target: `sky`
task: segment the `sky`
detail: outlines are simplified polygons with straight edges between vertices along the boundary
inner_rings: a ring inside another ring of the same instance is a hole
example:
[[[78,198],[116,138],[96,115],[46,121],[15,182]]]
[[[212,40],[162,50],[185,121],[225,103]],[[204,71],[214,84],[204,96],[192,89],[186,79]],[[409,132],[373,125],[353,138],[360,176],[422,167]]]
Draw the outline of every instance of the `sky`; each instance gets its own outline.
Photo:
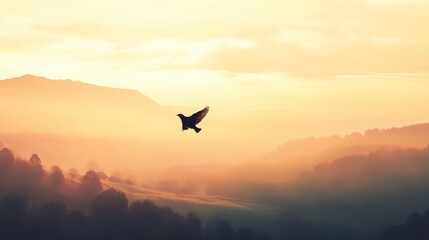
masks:
[[[31,1],[18,0],[0,2],[0,79],[30,74],[56,79],[72,79],[104,86],[136,89],[164,105],[212,105],[226,109],[319,112],[336,112],[362,108],[361,95],[368,97],[367,106],[375,101],[381,106],[404,97],[406,104],[419,101],[419,95],[429,90],[429,14],[429,2],[422,0],[323,0],[293,1],[289,0],[253,1],[145,1],[129,1],[37,0]],[[395,90],[405,88],[418,96]],[[384,99],[379,99],[379,92],[383,91]]]

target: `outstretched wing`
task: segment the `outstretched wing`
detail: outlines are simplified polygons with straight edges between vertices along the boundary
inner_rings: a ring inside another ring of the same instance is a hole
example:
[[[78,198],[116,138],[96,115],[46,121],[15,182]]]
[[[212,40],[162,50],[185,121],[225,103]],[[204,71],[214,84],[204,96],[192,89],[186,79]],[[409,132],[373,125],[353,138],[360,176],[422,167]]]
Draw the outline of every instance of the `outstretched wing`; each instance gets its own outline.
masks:
[[[209,110],[209,106],[206,106],[205,108],[193,114],[190,118],[195,121],[195,124],[198,124],[207,114]]]

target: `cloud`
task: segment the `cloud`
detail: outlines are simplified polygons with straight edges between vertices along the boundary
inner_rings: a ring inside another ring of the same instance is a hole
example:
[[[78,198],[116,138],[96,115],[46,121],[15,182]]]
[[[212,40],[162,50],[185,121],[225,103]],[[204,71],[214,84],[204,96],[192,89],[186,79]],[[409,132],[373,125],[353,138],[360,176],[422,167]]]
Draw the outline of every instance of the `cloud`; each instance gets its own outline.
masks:
[[[239,49],[223,48],[206,59],[202,66],[206,65],[215,69],[236,72],[253,72],[274,71],[288,73],[293,76],[301,77],[335,75],[347,73],[378,72],[411,72],[428,71],[428,66],[424,63],[426,58],[428,35],[416,30],[423,27],[422,23],[429,20],[423,10],[429,7],[423,3],[413,3],[403,10],[400,5],[379,9],[371,6],[362,1],[354,1],[340,4],[335,1],[330,1],[337,8],[329,8],[322,6],[316,10],[311,6],[306,6],[310,12],[303,16],[309,20],[296,23],[286,20],[278,28],[276,32],[259,39],[258,48],[246,49]],[[314,7],[320,5],[315,2]]]
[[[67,54],[83,63],[89,60],[100,64],[96,71],[102,71],[110,66],[105,62],[115,62],[115,58],[123,64],[148,69],[160,69],[166,71],[182,66],[188,69],[208,69],[235,72],[282,72],[299,77],[353,74],[365,72],[408,72],[427,71],[428,35],[424,30],[428,17],[426,13],[429,6],[423,1],[372,1],[359,0],[347,1],[329,0],[321,2],[315,1],[297,3],[293,1],[273,1],[269,4],[261,2],[243,5],[239,1],[220,4],[211,2],[201,3],[190,1],[184,6],[173,4],[168,1],[159,3],[137,2],[125,6],[119,1],[113,1],[108,4],[99,2],[88,3],[81,1],[70,3],[59,3],[47,5],[51,1],[35,1],[30,8],[16,8],[14,4],[2,6],[2,16],[6,20],[1,32],[7,32],[10,36],[2,38],[4,43],[15,47],[3,48],[6,52],[26,46],[26,54],[35,55],[48,44],[55,50],[63,50],[49,52],[49,57],[56,58],[65,53],[63,48],[74,49],[87,49],[86,55],[79,51],[68,51]],[[96,6],[102,3],[106,10],[94,12],[85,10]],[[74,18],[77,8],[80,13],[79,19]],[[110,16],[118,16],[113,21]],[[113,49],[111,43],[118,47]],[[54,20],[62,18],[60,22]]]
[[[179,41],[176,39],[154,39],[138,45],[118,50],[118,53],[113,53],[112,59],[116,58],[116,55],[122,55],[122,54],[130,56],[129,58],[123,60],[133,61],[133,59],[139,59],[139,66],[146,70],[161,69],[174,69],[182,67],[191,67],[200,62],[203,57],[212,52],[224,46],[235,48],[247,49],[255,46],[255,43],[246,39],[230,38],[226,37],[226,38],[202,40],[203,41]]]
[[[52,44],[49,46],[50,50],[55,51],[70,51],[68,52],[77,51],[84,51],[88,54],[108,53],[114,49],[115,45],[114,43],[109,42],[90,39],[74,39],[72,40],[68,40]]]
[[[276,33],[273,37],[272,35],[272,40],[276,42],[280,42],[295,45],[301,48],[307,48],[314,49],[323,48],[327,44],[331,43],[330,39],[325,36],[319,32],[308,30],[301,30],[290,28],[285,28]]]

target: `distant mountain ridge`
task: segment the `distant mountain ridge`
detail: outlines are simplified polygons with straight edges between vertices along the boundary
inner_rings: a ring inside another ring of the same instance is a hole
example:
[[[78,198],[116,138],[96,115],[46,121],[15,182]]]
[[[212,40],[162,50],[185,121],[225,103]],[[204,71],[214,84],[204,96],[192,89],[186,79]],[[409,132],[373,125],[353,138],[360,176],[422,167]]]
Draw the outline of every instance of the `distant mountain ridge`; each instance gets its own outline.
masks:
[[[136,90],[105,87],[78,81],[66,80],[54,80],[42,77],[31,75],[24,75],[19,77],[0,80],[0,91],[2,94],[13,93],[14,95],[25,94],[29,94],[26,96],[39,97],[55,97],[58,99],[66,99],[74,95],[75,97],[88,98],[84,100],[89,100],[91,99],[100,101],[110,97],[115,97],[114,102],[124,103],[124,100],[128,100],[128,103],[135,103],[135,101],[139,101],[144,106],[153,108],[160,107],[160,105],[145,95]],[[98,99],[94,99],[94,95],[98,97]]]
[[[315,167],[321,164],[332,162],[336,159],[354,155],[366,155],[372,152],[382,150],[390,150],[412,148],[417,148],[421,149],[429,145],[429,123],[422,123],[401,127],[396,127],[384,129],[369,129],[362,134],[357,132],[352,133],[344,136],[334,135],[326,137],[301,139],[293,140],[282,145],[277,149],[249,162],[239,164],[231,169],[231,174],[237,180],[241,179],[244,181],[251,179],[257,179],[263,181],[270,179],[277,179],[280,181],[291,180],[298,176],[303,172],[310,171]],[[258,174],[254,174],[257,169]]]
[[[0,132],[18,133],[23,132],[28,133],[96,135],[105,134],[117,136],[125,135],[137,132],[147,132],[150,125],[164,117],[166,109],[145,95],[135,90],[110,88],[69,80],[52,80],[31,75],[26,75],[19,77],[0,80],[0,111],[1,117],[0,124]]]
[[[376,128],[367,130],[363,133],[354,132],[344,136],[334,135],[327,137],[300,139],[289,141],[278,148],[275,152],[279,153],[280,152],[288,156],[299,155],[319,155],[326,156],[326,158],[338,158],[331,153],[333,149],[342,149],[345,151],[350,148],[360,146],[366,146],[370,148],[367,150],[362,149],[364,153],[368,153],[372,151],[373,146],[377,148],[381,146],[388,147],[392,147],[409,148],[407,147],[424,148],[429,144],[429,123],[421,123],[400,127],[384,128],[380,129]],[[353,154],[357,154],[356,152],[350,151],[345,155]]]

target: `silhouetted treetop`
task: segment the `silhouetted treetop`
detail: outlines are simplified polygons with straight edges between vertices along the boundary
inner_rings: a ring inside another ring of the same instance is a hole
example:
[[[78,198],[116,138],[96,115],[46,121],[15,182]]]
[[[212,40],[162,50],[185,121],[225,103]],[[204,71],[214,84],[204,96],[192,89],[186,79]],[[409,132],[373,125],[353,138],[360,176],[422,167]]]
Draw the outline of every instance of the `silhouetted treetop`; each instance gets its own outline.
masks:
[[[117,220],[122,218],[126,216],[128,204],[128,200],[124,193],[118,191],[114,189],[109,189],[96,196],[92,205],[91,213],[95,218],[102,219],[113,219]]]
[[[81,189],[83,193],[83,194],[87,194],[91,196],[93,196],[98,193],[102,190],[102,186],[100,180],[98,176],[94,171],[90,170],[82,177],[81,184]]]
[[[63,186],[65,182],[65,178],[62,171],[59,167],[55,166],[53,166],[50,174],[48,179],[51,186],[55,188],[59,188]]]

